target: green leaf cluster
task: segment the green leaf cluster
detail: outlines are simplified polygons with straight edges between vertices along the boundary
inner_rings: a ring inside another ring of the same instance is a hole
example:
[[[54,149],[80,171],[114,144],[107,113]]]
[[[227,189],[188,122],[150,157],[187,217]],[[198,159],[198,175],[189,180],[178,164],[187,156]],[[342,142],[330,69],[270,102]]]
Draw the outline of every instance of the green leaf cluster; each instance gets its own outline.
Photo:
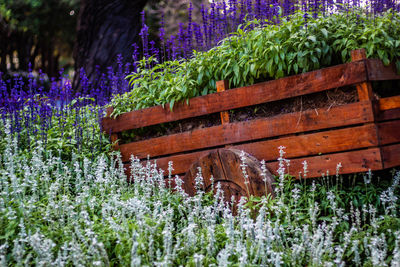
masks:
[[[204,95],[215,92],[216,81],[225,79],[229,81],[230,87],[240,87],[263,81],[284,77],[350,61],[350,53],[353,49],[366,48],[368,58],[380,58],[386,65],[394,61],[400,70],[400,15],[389,11],[380,16],[371,17],[357,10],[351,13],[340,13],[314,19],[305,18],[305,14],[299,12],[287,18],[283,19],[279,25],[274,24],[267,21],[262,23],[257,20],[250,21],[243,25],[217,46],[205,52],[193,51],[193,57],[188,60],[170,61],[158,64],[151,68],[155,62],[154,58],[143,59],[137,63],[139,67],[138,71],[128,76],[132,90],[124,95],[115,96],[109,105],[114,107],[114,116],[133,110],[168,103],[172,109],[174,103],[197,96]]]
[[[30,155],[38,146],[42,146],[47,153],[60,156],[64,160],[71,160],[72,157],[91,158],[111,150],[111,144],[108,136],[101,131],[99,123],[99,116],[102,116],[102,107],[95,105],[88,105],[81,107],[75,106],[78,102],[82,102],[89,98],[76,98],[62,110],[58,110],[55,106],[50,108],[53,109],[51,116],[42,118],[38,115],[31,117],[25,115],[32,113],[28,106],[23,109],[16,115],[20,123],[24,126],[18,133],[18,138],[16,141],[19,149],[25,151],[26,155]],[[4,151],[6,145],[5,130],[0,128],[0,154]],[[0,120],[10,120],[13,118],[9,116],[4,117],[0,116]],[[31,125],[27,128],[26,125]]]

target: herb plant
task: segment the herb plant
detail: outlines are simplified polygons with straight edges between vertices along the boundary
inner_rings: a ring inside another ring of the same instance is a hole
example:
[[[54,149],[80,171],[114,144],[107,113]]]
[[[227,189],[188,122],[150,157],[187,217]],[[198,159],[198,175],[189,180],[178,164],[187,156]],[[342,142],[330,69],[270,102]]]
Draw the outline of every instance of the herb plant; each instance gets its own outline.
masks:
[[[380,58],[386,65],[393,61],[400,70],[400,20],[399,14],[391,12],[386,12],[379,16],[373,17],[355,9],[353,13],[339,13],[315,18],[307,18],[306,13],[298,12],[286,18],[282,18],[278,24],[261,22],[260,20],[253,20],[239,26],[237,30],[215,47],[205,52],[193,52],[191,59],[183,60],[167,61],[152,67],[157,62],[154,57],[144,58],[136,64],[140,67],[135,72],[127,76],[132,87],[131,91],[114,97],[109,105],[114,107],[113,117],[132,110],[153,106],[169,104],[172,109],[175,102],[189,100],[192,97],[208,94],[216,91],[215,86],[216,81],[225,79],[229,81],[230,87],[239,87],[259,82],[305,72],[333,65],[351,61],[350,53],[353,49],[366,48],[368,58]]]

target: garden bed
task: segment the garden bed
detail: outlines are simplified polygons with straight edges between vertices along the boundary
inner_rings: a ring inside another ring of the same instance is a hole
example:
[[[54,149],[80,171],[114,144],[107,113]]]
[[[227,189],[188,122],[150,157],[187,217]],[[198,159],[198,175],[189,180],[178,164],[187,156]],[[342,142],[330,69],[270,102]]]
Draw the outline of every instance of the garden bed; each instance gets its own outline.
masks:
[[[378,170],[400,165],[400,96],[395,94],[396,88],[390,91],[392,96],[379,99],[372,89],[372,83],[400,79],[392,65],[385,67],[380,60],[366,59],[359,49],[353,52],[353,62],[306,73],[239,88],[227,90],[226,83],[218,83],[220,92],[190,99],[189,104],[181,103],[176,104],[172,112],[168,107],[157,106],[122,114],[115,119],[108,117],[103,119],[102,123],[104,131],[111,134],[114,141],[118,139],[121,132],[144,127],[199,117],[220,112],[222,124],[177,133],[124,144],[116,144],[114,148],[121,150],[123,162],[128,162],[131,154],[143,159],[148,157],[152,160],[156,160],[160,167],[167,170],[169,160],[174,162],[173,174],[183,175],[197,159],[219,149],[227,147],[243,150],[259,159],[265,159],[268,167],[275,175],[277,170],[278,146],[286,146],[285,158],[291,159],[289,172],[296,176],[303,170],[303,161],[307,160],[309,168],[307,177],[319,177],[327,171],[331,174],[336,173],[337,163],[342,163],[340,174]],[[256,107],[272,107],[266,109],[265,115],[240,117]],[[300,100],[305,100],[304,107],[293,105],[291,110],[289,105],[282,111],[281,103],[295,103]],[[311,101],[308,105],[306,101],[309,96],[323,99],[319,101]],[[336,95],[336,100],[327,101],[328,95]],[[232,117],[229,110],[235,110]]]
[[[357,89],[353,86],[349,86],[345,88],[337,88],[333,90],[316,93],[292,98],[235,109],[229,111],[229,122],[232,123],[270,117],[284,114],[309,110],[313,110],[326,107],[328,108],[356,102],[358,100]],[[161,124],[138,128],[122,132],[119,144],[124,144],[132,142],[140,141],[167,135],[175,134],[220,125],[221,123],[220,113],[215,113],[207,115]]]

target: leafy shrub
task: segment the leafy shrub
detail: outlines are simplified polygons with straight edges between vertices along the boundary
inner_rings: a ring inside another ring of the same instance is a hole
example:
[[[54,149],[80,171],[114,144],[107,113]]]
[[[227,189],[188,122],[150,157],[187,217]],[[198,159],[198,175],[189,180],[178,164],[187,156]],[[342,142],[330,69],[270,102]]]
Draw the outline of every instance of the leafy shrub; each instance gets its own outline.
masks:
[[[6,133],[4,123],[13,120],[18,122],[22,127],[14,133],[17,137],[16,141],[19,149],[24,151],[28,155],[38,146],[42,146],[45,152],[60,156],[64,160],[71,160],[72,153],[78,157],[93,158],[110,150],[111,145],[108,137],[100,131],[99,121],[103,114],[103,109],[96,105],[89,104],[82,106],[78,104],[87,100],[87,98],[76,98],[67,105],[63,107],[59,108],[44,104],[40,107],[46,106],[47,110],[47,115],[41,116],[40,112],[37,113],[32,111],[28,105],[22,109],[11,114],[0,114],[0,154],[5,148]]]
[[[109,105],[114,107],[114,116],[133,110],[158,105],[170,104],[171,109],[176,102],[186,100],[192,97],[216,92],[215,85],[216,81],[224,79],[228,80],[231,87],[245,86],[253,83],[305,72],[350,61],[350,52],[355,49],[366,48],[368,58],[380,58],[386,65],[394,61],[400,71],[400,22],[400,14],[388,12],[376,17],[370,17],[362,12],[355,10],[351,13],[340,13],[314,18],[309,18],[300,12],[281,20],[280,25],[270,24],[262,24],[257,20],[250,21],[222,41],[220,45],[205,52],[194,52],[193,57],[188,60],[183,60],[168,61],[154,66],[155,58],[143,59],[137,63],[139,70],[127,76],[132,87],[131,91],[114,97]]]

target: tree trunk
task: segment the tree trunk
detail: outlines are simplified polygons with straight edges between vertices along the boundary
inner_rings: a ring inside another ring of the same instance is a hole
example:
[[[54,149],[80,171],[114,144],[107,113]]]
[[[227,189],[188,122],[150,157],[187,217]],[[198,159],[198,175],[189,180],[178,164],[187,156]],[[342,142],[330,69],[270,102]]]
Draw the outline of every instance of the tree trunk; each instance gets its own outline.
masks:
[[[74,53],[75,66],[76,74],[74,78],[73,85],[76,92],[81,90],[79,74],[81,67],[85,70],[87,76],[92,85],[96,87],[98,80],[96,66],[99,67],[100,72],[106,72],[108,66],[115,68],[117,65],[116,59],[118,54],[121,54],[125,61],[132,61],[132,44],[137,41],[137,37],[141,27],[140,18],[140,13],[148,0],[82,0],[80,10],[77,29],[77,39],[75,44]]]

